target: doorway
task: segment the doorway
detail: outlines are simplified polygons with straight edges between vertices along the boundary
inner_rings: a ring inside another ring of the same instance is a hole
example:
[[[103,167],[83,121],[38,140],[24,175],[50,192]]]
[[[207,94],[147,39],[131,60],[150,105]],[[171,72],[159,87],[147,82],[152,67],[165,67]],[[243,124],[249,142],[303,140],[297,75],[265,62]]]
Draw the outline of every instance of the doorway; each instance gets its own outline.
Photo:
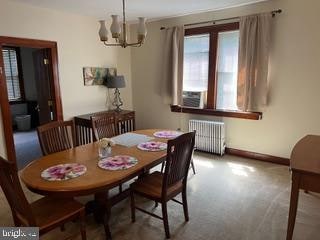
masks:
[[[6,37],[0,37],[0,97],[2,118],[8,159],[17,163],[18,168],[22,168],[31,161],[41,156],[41,151],[35,128],[48,122],[63,119],[58,74],[57,47],[56,42],[37,40]]]

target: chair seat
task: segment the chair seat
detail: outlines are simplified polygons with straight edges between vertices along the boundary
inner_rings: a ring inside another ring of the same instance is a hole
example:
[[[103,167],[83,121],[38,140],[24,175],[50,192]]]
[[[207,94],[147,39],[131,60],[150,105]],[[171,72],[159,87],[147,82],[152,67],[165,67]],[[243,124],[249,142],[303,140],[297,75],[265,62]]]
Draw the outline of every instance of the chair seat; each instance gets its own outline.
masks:
[[[44,197],[30,204],[37,223],[41,231],[45,231],[53,226],[61,224],[61,222],[67,221],[74,216],[84,210],[84,206],[76,200],[70,199],[61,199],[48,197]]]
[[[157,171],[143,177],[130,185],[131,189],[138,193],[142,195],[151,197],[156,200],[161,198],[162,188],[163,178],[164,174],[158,171]],[[167,198],[170,198],[176,195],[181,191],[183,185],[181,181],[167,188]]]

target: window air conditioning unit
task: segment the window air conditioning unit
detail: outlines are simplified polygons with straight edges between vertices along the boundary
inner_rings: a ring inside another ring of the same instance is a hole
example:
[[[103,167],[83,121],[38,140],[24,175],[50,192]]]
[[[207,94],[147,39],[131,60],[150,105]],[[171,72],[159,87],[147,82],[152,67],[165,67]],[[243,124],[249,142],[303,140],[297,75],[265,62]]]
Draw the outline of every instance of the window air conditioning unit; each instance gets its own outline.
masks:
[[[207,92],[205,91],[183,91],[183,106],[199,108],[204,108],[206,99],[206,96]]]

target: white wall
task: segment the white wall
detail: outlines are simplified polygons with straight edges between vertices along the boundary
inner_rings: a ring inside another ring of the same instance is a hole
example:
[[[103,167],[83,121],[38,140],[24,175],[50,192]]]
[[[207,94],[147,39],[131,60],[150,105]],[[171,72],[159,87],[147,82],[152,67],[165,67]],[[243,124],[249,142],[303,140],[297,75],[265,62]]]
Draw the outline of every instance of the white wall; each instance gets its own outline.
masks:
[[[125,104],[124,108],[132,109],[132,104],[130,62],[130,49],[107,48],[100,42],[97,34],[99,26],[97,19],[46,9],[34,7],[25,4],[12,1],[0,0],[0,36],[6,36],[38,39],[56,41],[58,45],[59,72],[64,118],[67,119],[79,114],[98,111],[106,109],[106,101],[107,89],[102,86],[97,86],[85,87],[83,83],[82,68],[86,66],[99,67],[118,67],[118,74],[124,74],[127,82],[127,87],[120,93]],[[0,155],[5,155],[5,148],[2,125],[0,125]],[[2,123],[1,117],[0,122]]]
[[[319,71],[320,67],[320,33],[318,24],[320,20],[319,10],[320,6],[320,1],[316,0],[273,0],[242,7],[180,17],[148,23],[148,34],[146,42],[141,48],[133,49],[131,54],[132,64],[133,94],[133,102],[137,115],[137,128],[170,128],[174,129],[181,127],[186,130],[188,119],[193,118],[218,119],[213,117],[206,116],[171,113],[169,106],[162,103],[159,91],[161,82],[161,60],[160,27],[176,25],[237,16],[269,11],[280,8],[284,11],[274,19],[272,42],[271,57],[269,105],[263,114],[263,120],[258,121],[228,118],[223,118],[227,128],[227,143],[228,147],[285,157],[289,157],[292,147],[300,138],[309,133],[320,134],[320,97],[319,93],[320,85]],[[131,30],[132,36],[136,33],[134,25]]]

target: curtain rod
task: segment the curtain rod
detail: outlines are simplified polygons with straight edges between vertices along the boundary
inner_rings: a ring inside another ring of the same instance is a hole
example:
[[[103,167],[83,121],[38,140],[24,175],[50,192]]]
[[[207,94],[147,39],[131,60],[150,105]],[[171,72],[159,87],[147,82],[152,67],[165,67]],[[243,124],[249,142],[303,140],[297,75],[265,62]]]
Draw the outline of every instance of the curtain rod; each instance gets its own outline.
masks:
[[[218,22],[231,20],[235,20],[240,18],[240,16],[236,17],[234,17],[221,19],[208,21],[200,22],[196,23],[184,24],[184,26],[188,26],[199,25],[212,23],[214,25]],[[279,10],[274,10],[269,13],[272,14],[272,17],[275,17],[277,13],[278,14],[282,13],[282,9],[277,9]],[[162,30],[166,29],[166,27],[161,27],[160,30]]]

